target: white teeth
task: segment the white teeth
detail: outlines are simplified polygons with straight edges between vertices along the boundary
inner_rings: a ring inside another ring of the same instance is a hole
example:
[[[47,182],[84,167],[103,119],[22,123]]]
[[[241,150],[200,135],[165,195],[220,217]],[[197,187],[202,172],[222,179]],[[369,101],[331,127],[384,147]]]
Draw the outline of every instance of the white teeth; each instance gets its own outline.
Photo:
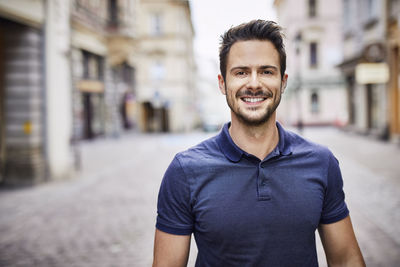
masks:
[[[256,102],[262,101],[265,99],[263,98],[244,98],[244,101],[247,102],[255,103]]]

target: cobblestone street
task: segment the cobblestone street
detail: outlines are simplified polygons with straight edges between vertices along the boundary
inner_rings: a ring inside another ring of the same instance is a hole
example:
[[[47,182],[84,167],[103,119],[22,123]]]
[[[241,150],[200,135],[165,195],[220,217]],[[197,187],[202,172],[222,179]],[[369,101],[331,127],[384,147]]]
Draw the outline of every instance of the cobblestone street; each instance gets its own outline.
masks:
[[[82,169],[71,179],[45,184],[31,188],[17,189],[0,189],[0,266],[91,266],[95,267],[110,266],[151,266],[156,212],[156,198],[163,173],[175,153],[199,142],[211,135],[202,133],[171,135],[152,134],[148,135],[132,133],[117,139],[98,140],[81,144],[79,148],[82,161]],[[368,266],[396,267],[400,265],[400,147],[365,137],[332,129],[305,129],[304,136],[330,147],[340,161],[344,179],[347,201],[356,233]],[[321,266],[326,266],[323,256],[321,246],[319,249]],[[191,255],[189,266],[193,266],[195,251]]]

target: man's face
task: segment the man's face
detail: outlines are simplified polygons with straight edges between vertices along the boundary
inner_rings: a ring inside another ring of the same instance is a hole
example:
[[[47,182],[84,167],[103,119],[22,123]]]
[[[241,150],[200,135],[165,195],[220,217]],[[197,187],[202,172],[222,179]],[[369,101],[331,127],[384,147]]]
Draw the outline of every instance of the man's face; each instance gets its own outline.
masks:
[[[232,120],[237,119],[247,125],[257,126],[267,122],[272,115],[275,115],[275,111],[280,102],[282,92],[286,86],[287,74],[281,79],[280,68],[280,61],[278,52],[272,43],[269,41],[249,40],[251,41],[239,41],[233,44],[228,55],[226,74],[226,80],[219,74],[219,87],[222,93],[226,95],[227,102],[231,110]]]

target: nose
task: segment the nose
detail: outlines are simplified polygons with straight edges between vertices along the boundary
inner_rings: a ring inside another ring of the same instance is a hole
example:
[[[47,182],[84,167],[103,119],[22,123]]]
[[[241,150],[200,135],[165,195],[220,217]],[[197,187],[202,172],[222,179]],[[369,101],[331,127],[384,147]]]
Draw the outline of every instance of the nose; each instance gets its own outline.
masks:
[[[257,76],[257,72],[252,72],[250,76],[249,77],[248,83],[247,85],[248,89],[252,89],[256,90],[261,88],[261,87],[258,75]]]

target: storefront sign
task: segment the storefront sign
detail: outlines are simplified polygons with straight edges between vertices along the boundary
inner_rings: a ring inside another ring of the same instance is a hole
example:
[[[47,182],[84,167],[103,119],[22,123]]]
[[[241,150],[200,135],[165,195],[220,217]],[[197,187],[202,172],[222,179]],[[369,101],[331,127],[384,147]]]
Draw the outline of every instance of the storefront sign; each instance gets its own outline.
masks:
[[[361,63],[356,66],[355,75],[356,73],[356,82],[359,84],[383,84],[388,82],[389,78],[389,71],[388,64],[386,63]]]
[[[77,85],[78,89],[82,92],[93,93],[100,93],[104,92],[104,85],[102,82],[95,80],[80,80]]]

